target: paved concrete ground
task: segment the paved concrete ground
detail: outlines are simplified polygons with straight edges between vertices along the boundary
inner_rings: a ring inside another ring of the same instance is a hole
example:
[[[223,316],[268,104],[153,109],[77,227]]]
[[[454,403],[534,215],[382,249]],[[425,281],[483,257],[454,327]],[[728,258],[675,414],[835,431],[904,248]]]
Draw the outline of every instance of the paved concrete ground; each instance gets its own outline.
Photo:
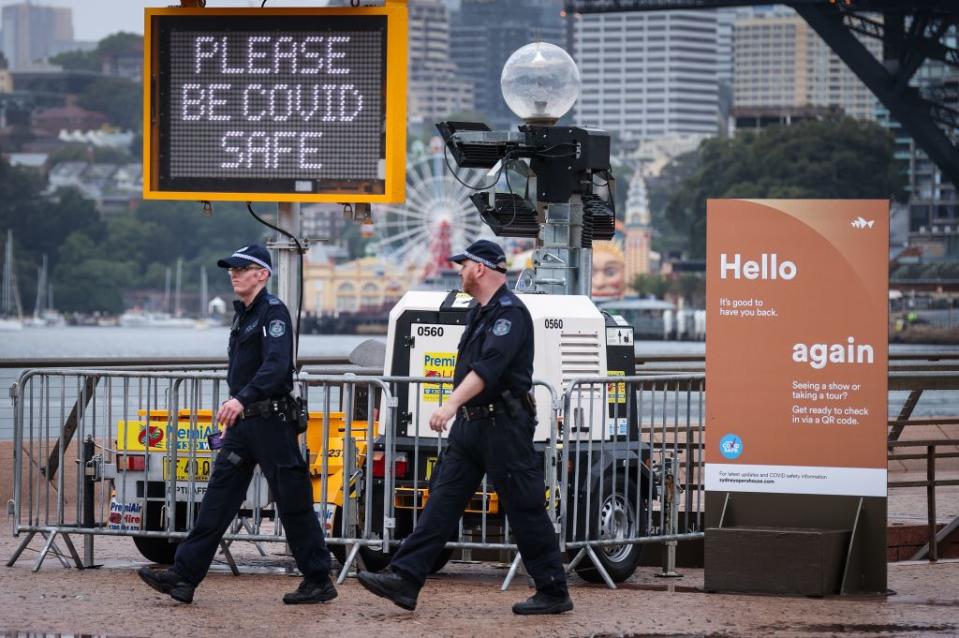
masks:
[[[682,569],[683,578],[666,581],[656,578],[656,569],[644,568],[615,592],[573,578],[570,589],[577,607],[572,614],[545,618],[517,618],[509,612],[510,605],[532,593],[521,580],[504,593],[498,590],[506,571],[489,565],[451,565],[428,583],[421,595],[418,611],[411,614],[369,595],[351,579],[339,587],[340,597],[331,604],[290,608],[280,603],[281,594],[294,588],[299,580],[284,573],[285,556],[258,557],[246,550],[239,556],[244,575],[235,578],[220,564],[198,590],[193,606],[180,605],[142,585],[133,570],[142,564],[128,539],[98,540],[98,556],[115,555],[98,570],[65,570],[51,559],[38,574],[29,571],[35,553],[28,554],[14,568],[0,568],[0,636],[12,631],[113,636],[217,636],[258,631],[270,636],[395,636],[427,633],[433,636],[589,636],[594,635],[625,636],[954,636],[959,634],[959,561],[890,564],[888,585],[896,593],[882,598],[803,598],[701,594],[702,570]],[[14,547],[11,537],[0,540],[0,551],[6,559]]]
[[[105,565],[94,570],[65,569],[51,556],[37,574],[30,570],[43,541],[38,536],[14,568],[0,567],[0,637],[21,632],[110,636],[215,636],[256,633],[272,637],[307,636],[525,636],[959,636],[959,560],[945,560],[935,564],[903,562],[889,564],[889,596],[876,598],[854,597],[807,598],[702,594],[703,570],[682,569],[683,578],[672,580],[657,579],[655,568],[643,568],[615,592],[572,577],[571,590],[577,609],[560,617],[520,618],[510,612],[510,604],[532,594],[520,577],[506,593],[498,590],[506,571],[490,564],[476,565],[454,564],[429,580],[415,613],[408,613],[368,594],[351,578],[339,588],[340,597],[331,604],[290,608],[279,602],[283,593],[295,588],[299,579],[286,575],[291,559],[279,554],[281,545],[267,545],[270,555],[263,559],[249,543],[233,546],[243,574],[236,578],[220,563],[198,590],[194,605],[180,605],[144,586],[134,573],[143,563],[130,538],[96,538],[96,559]],[[914,488],[889,491],[889,520],[925,522],[925,490]],[[941,488],[937,491],[940,521],[959,516],[959,488]],[[5,531],[0,537],[0,557],[6,562],[19,541]]]
[[[0,568],[0,636],[7,632],[38,632],[122,636],[214,636],[259,633],[269,636],[468,636],[700,636],[953,636],[959,634],[959,561],[890,564],[889,583],[896,594],[880,598],[799,598],[705,594],[696,590],[702,585],[702,570],[684,569],[682,579],[664,581],[655,577],[656,569],[644,568],[615,592],[574,578],[571,590],[577,608],[560,617],[520,618],[510,613],[509,605],[531,593],[524,582],[516,582],[507,593],[498,591],[505,571],[490,565],[452,565],[427,583],[415,613],[408,613],[368,594],[352,578],[339,588],[340,597],[331,604],[290,608],[280,603],[281,594],[296,587],[298,580],[283,573],[284,556],[261,558],[248,546],[238,552],[245,574],[235,578],[221,564],[198,589],[194,605],[180,605],[141,584],[134,571],[141,564],[129,539],[97,539],[97,554],[106,564],[97,570],[64,569],[51,558],[38,574],[29,570],[35,553],[27,554],[14,568]],[[7,534],[0,541],[0,556],[9,557],[15,541]]]

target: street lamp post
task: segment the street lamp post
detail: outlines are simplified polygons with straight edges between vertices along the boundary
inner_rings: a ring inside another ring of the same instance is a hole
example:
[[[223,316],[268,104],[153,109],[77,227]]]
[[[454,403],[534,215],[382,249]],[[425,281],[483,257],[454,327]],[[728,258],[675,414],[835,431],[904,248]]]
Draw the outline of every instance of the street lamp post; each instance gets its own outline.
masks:
[[[551,44],[539,42],[524,46],[512,54],[504,66],[500,80],[504,99],[513,112],[526,122],[516,131],[492,131],[483,124],[463,122],[442,122],[437,125],[455,159],[461,166],[489,168],[494,183],[488,192],[470,196],[486,222],[498,236],[536,237],[532,271],[526,271],[517,286],[519,291],[590,296],[591,290],[591,241],[612,239],[615,224],[610,173],[610,138],[605,131],[556,124],[580,96],[580,75],[574,61],[563,49]],[[524,193],[517,193],[509,179],[509,171],[526,178]],[[507,192],[497,192],[498,179],[505,171]],[[604,178],[598,184],[593,177],[598,175]]]

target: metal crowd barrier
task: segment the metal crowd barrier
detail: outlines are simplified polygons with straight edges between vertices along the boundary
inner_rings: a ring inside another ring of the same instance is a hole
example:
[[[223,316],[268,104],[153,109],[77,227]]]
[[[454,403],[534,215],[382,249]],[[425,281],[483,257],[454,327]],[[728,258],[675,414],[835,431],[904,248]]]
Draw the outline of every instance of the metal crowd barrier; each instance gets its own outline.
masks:
[[[213,418],[219,405],[228,395],[223,373],[196,373],[55,369],[24,371],[14,388],[14,455],[12,523],[14,536],[26,534],[7,564],[12,567],[37,533],[46,540],[33,568],[37,571],[51,550],[64,566],[68,556],[78,568],[93,566],[94,536],[132,536],[142,555],[155,562],[171,562],[176,540],[182,539],[192,527],[217,452],[210,450],[205,437],[214,431]],[[335,426],[345,422],[350,444],[338,447],[344,475],[354,483],[359,472],[355,450],[360,437],[352,412],[342,408],[359,387],[372,397],[371,388],[389,393],[378,377],[312,376],[302,389],[314,406],[323,406],[323,412],[311,414],[324,473],[330,465],[330,437]],[[220,544],[230,568],[238,574],[229,546],[237,540],[252,541],[264,556],[260,542],[286,542],[263,475],[256,469],[242,509]],[[327,541],[332,545],[353,547],[380,542],[370,539],[369,522],[361,535],[351,534],[351,499],[344,500],[340,525],[327,524]],[[315,508],[320,519],[337,498],[324,474],[314,484]],[[83,536],[83,558],[79,556],[71,536]],[[64,554],[56,543],[59,535],[70,552]],[[369,441],[372,422],[360,428]],[[366,473],[371,472],[372,457],[366,458]]]
[[[216,453],[206,445],[218,405],[229,395],[222,372],[162,372],[49,369],[24,371],[15,388],[15,432],[13,534],[26,535],[7,564],[12,566],[37,534],[46,540],[33,567],[38,571],[51,551],[66,567],[68,557],[79,568],[93,565],[94,539],[97,535],[131,536],[142,554],[155,562],[170,562],[176,543],[192,528]],[[638,549],[651,542],[666,543],[664,574],[673,574],[676,541],[702,537],[703,375],[574,379],[562,397],[546,383],[536,382],[539,396],[549,396],[549,440],[541,445],[545,480],[543,501],[573,568],[587,579],[613,586],[637,561]],[[298,377],[299,394],[309,400],[310,424],[300,443],[310,469],[315,507],[331,549],[341,563],[340,583],[357,561],[372,569],[384,568],[397,545],[414,528],[429,493],[429,474],[447,445],[446,437],[425,433],[426,414],[442,404],[451,389],[451,379],[305,374]],[[436,567],[441,567],[454,551],[495,550],[517,552],[493,487],[484,479]],[[238,571],[229,546],[236,541],[251,541],[263,556],[262,542],[285,542],[282,526],[263,477],[257,470],[239,514],[220,545],[228,565]],[[502,586],[507,588],[522,564],[517,553]],[[82,559],[71,537],[83,536]],[[56,542],[59,535],[69,552],[63,553]]]
[[[387,474],[392,482],[382,484],[383,501],[389,503],[388,510],[392,513],[385,518],[400,532],[384,545],[384,552],[399,545],[405,535],[415,527],[429,489],[429,482],[418,469],[434,464],[448,446],[448,430],[440,437],[432,433],[423,436],[430,411],[426,397],[430,397],[436,408],[440,407],[452,390],[452,378],[387,376],[382,378],[390,387],[395,401],[393,423],[401,424],[406,419],[404,436],[395,436],[390,444],[394,447],[387,455],[387,464],[398,455],[407,455],[407,465],[413,469],[406,478],[398,476],[396,467],[389,465],[394,471]],[[465,513],[434,567],[435,572],[447,561],[454,550],[461,550],[465,557],[470,557],[473,550],[497,550],[515,553],[501,588],[506,590],[522,565],[515,542],[511,541],[509,521],[501,512],[498,497],[493,486],[484,476],[477,492],[467,505]],[[543,450],[544,498],[548,514],[556,532],[560,530],[559,515],[558,480],[556,468],[558,434],[557,430],[560,407],[559,397],[553,388],[545,382],[534,380],[534,388],[541,388],[549,397],[549,436]],[[415,422],[410,421],[409,415],[420,415]],[[405,399],[404,405],[399,404],[400,397]]]
[[[562,512],[564,545],[572,556],[570,569],[574,569],[587,557],[594,568],[578,571],[582,577],[615,588],[614,580],[621,580],[638,565],[642,546],[651,543],[665,544],[661,576],[675,576],[676,546],[678,542],[703,538],[704,478],[704,374],[580,378],[572,380],[564,396],[563,443],[557,465],[570,470],[562,473],[564,498]]]

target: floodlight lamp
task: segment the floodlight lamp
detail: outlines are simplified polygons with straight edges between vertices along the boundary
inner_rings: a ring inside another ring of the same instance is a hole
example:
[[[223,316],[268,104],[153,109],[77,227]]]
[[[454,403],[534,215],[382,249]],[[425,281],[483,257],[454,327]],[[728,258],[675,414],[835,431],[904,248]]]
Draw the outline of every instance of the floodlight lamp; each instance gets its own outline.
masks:
[[[553,125],[572,107],[579,95],[581,84],[578,68],[568,53],[558,46],[543,42],[536,42],[524,46],[513,53],[504,65],[501,77],[501,88],[506,103],[513,112],[529,124]]]

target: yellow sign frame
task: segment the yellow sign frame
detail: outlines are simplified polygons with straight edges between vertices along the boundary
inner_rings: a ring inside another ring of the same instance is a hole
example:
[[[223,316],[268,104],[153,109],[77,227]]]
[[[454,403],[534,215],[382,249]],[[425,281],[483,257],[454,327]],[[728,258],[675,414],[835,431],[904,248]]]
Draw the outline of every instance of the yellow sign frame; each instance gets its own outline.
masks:
[[[406,142],[407,106],[408,9],[406,0],[385,0],[385,6],[365,7],[302,8],[149,8],[145,10],[144,34],[143,155],[143,199],[209,201],[348,203],[398,203],[405,199]],[[163,52],[153,49],[159,45],[153,36],[155,21],[165,16],[220,16],[224,17],[247,16],[385,16],[387,20],[385,115],[385,176],[383,193],[312,193],[173,191],[159,189],[159,134],[155,101],[156,61]]]

